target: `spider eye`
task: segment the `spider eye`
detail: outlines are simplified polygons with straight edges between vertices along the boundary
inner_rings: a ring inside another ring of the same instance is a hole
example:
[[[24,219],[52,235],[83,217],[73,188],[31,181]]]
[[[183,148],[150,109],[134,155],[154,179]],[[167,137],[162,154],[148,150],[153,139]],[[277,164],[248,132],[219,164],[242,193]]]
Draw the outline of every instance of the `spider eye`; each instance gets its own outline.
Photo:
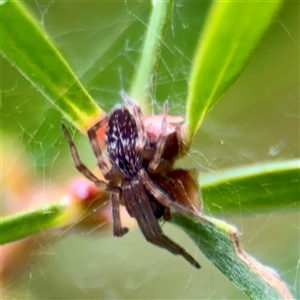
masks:
[[[136,123],[134,118],[126,108],[123,106],[114,110],[109,119],[106,136],[107,149],[110,161],[116,170],[129,177],[132,177],[136,175],[142,165],[142,158],[140,154],[136,151],[136,142],[138,138],[138,132]]]

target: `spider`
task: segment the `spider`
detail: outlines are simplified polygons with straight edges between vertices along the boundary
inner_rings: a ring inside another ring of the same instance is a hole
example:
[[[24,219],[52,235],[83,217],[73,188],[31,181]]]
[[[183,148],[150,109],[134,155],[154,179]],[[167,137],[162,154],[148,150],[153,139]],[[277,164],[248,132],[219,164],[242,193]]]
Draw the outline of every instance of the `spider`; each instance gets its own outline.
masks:
[[[199,263],[180,246],[164,235],[158,221],[160,219],[170,220],[170,207],[185,214],[191,214],[190,210],[177,202],[158,184],[159,180],[163,180],[163,175],[170,167],[170,162],[178,150],[170,154],[164,154],[175,147],[169,140],[170,134],[167,133],[167,104],[164,105],[164,114],[162,121],[161,131],[151,144],[143,124],[141,109],[125,94],[121,94],[123,98],[133,109],[133,116],[124,105],[118,105],[102,120],[88,130],[88,136],[100,169],[106,181],[98,179],[81,161],[75,145],[66,127],[62,125],[63,131],[68,143],[77,170],[90,180],[100,189],[110,192],[110,199],[112,207],[113,229],[114,236],[120,237],[128,232],[128,228],[122,226],[120,218],[120,204],[125,205],[130,216],[136,219],[138,225],[147,241],[155,245],[166,249],[176,255],[181,255],[196,268],[200,268]],[[99,129],[107,124],[105,139],[108,156],[111,168],[104,158],[96,134]]]

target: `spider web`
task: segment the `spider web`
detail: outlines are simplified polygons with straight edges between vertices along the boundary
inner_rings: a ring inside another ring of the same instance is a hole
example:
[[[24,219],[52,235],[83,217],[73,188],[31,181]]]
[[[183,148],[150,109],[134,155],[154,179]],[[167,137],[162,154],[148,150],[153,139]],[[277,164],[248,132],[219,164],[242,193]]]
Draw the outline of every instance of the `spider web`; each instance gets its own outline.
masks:
[[[120,239],[113,238],[110,233],[105,237],[101,236],[101,226],[92,232],[70,233],[72,228],[66,231],[57,233],[58,239],[44,237],[46,241],[34,239],[35,251],[22,250],[26,266],[20,266],[4,285],[4,297],[18,299],[67,299],[134,298],[213,299],[248,299],[231,284],[196,248],[185,234],[172,226],[164,224],[165,233],[195,256],[202,266],[200,271],[192,268],[182,259],[146,243],[140,231],[132,228],[128,235]],[[294,3],[285,3],[275,22],[259,49],[235,84],[206,118],[201,130],[197,135],[189,155],[177,164],[186,168],[198,168],[202,176],[221,169],[259,162],[294,158],[299,157],[299,47],[299,7]],[[151,6],[144,2],[113,2],[33,1],[28,4],[69,62],[84,85],[101,107],[108,111],[120,100],[119,91],[129,87],[139,53]],[[46,199],[57,199],[68,185],[68,180],[78,175],[73,165],[60,128],[62,120],[60,114],[6,61],[2,59],[2,98],[3,170],[12,183],[22,181],[22,188],[28,184],[37,189],[37,196],[28,200],[25,193],[22,204],[3,204],[4,209],[23,210],[28,204],[38,206]],[[245,210],[241,203],[239,214],[234,214],[222,209],[218,217],[236,225],[241,233],[241,240],[246,250],[265,264],[275,268],[299,296],[299,213],[284,207],[279,211],[261,214]],[[173,7],[171,24],[167,36],[153,90],[153,111],[159,112],[165,100],[169,100],[170,111],[174,114],[184,113],[190,68],[199,30],[203,23],[208,3],[176,2]],[[91,168],[96,163],[85,137],[76,135],[76,141],[82,158]],[[14,193],[10,199],[18,198]],[[31,182],[26,177],[29,173]]]

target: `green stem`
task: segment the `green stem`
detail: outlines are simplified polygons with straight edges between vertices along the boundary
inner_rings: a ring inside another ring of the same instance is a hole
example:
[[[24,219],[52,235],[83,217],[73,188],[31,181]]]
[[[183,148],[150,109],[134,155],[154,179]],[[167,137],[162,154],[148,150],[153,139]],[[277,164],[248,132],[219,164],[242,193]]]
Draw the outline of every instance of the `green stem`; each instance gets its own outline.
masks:
[[[65,205],[58,203],[54,203],[40,208],[27,211],[10,216],[5,217],[1,219],[0,223],[1,241],[1,245],[18,240],[43,231],[55,227],[58,222],[62,218],[65,213],[67,208]]]
[[[168,0],[164,1],[153,1],[153,8],[145,39],[142,50],[142,54],[132,81],[131,89],[129,94],[141,107],[144,114],[148,115],[152,112],[151,101],[151,92],[153,76],[157,67],[160,57],[161,50],[163,45],[165,33],[167,28],[168,23],[173,0]]]

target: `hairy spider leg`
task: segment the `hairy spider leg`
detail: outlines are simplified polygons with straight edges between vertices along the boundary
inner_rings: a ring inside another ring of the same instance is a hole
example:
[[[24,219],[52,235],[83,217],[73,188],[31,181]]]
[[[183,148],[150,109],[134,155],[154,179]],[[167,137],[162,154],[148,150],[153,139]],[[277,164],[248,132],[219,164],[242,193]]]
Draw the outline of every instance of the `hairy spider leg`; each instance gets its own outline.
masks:
[[[125,92],[121,92],[121,95],[124,101],[129,105],[133,107],[133,112],[137,126],[139,138],[137,142],[136,148],[141,154],[145,158],[151,159],[148,169],[151,173],[155,173],[159,172],[160,167],[164,164],[168,164],[168,162],[162,161],[161,157],[165,149],[168,136],[167,133],[167,124],[168,104],[167,100],[164,104],[163,111],[163,118],[161,126],[161,132],[157,144],[155,151],[144,148],[148,143],[148,138],[143,122],[142,117],[142,113],[140,108]]]
[[[114,236],[119,237],[123,236],[125,234],[129,231],[127,227],[122,227],[121,223],[120,214],[120,189],[118,188],[115,188],[111,189],[111,196],[110,198],[112,206],[113,226],[113,230]]]
[[[88,136],[95,155],[97,159],[99,168],[106,179],[109,179],[110,171],[103,157],[102,153],[97,136],[97,130],[103,126],[109,121],[107,117],[102,120],[94,125],[93,127],[88,130]],[[110,199],[112,207],[113,226],[113,230],[114,236],[120,237],[128,232],[128,227],[122,227],[121,223],[120,214],[120,188],[111,188],[110,190],[111,194]]]
[[[183,206],[179,204],[174,200],[165,192],[163,190],[161,187],[153,182],[147,173],[144,169],[141,169],[138,174],[138,177],[141,182],[145,187],[155,198],[155,199],[163,205],[167,207],[171,208],[180,213],[188,216],[200,218],[202,221],[201,215],[195,212],[190,209]]]
[[[121,226],[120,213],[120,192],[119,188],[114,188],[110,189],[107,183],[97,178],[82,162],[80,158],[76,147],[68,131],[64,125],[61,126],[68,142],[74,162],[76,167],[79,172],[83,174],[86,178],[92,181],[98,188],[102,190],[106,190],[110,192],[110,200],[112,205],[113,225],[113,231],[115,236],[120,237],[128,232],[128,228]]]
[[[184,257],[187,261],[197,268],[200,268],[200,266],[196,260],[181,247],[166,236],[164,234],[160,227],[151,207],[148,196],[143,186],[137,177],[132,180],[124,182],[124,202],[130,207],[129,211],[131,211],[136,219],[140,228],[144,235],[147,241],[162,248],[164,248],[176,255],[180,255]]]
[[[108,186],[106,182],[99,179],[83,164],[80,158],[76,147],[66,127],[62,124],[62,128],[65,136],[69,145],[70,150],[77,170],[81,173],[88,179],[92,181],[99,189],[103,190],[107,190]]]
[[[103,175],[107,180],[110,173],[110,169],[107,164],[103,157],[102,153],[97,136],[97,130],[103,126],[108,122],[108,118],[106,117],[100,121],[88,130],[88,137],[97,160],[98,166],[100,169]]]
[[[149,197],[146,191],[141,183],[137,177],[131,181],[131,186],[140,208],[140,210],[144,212],[144,216],[151,231],[153,232],[154,236],[159,238],[159,240],[162,240],[164,247],[168,245],[167,249],[170,249],[172,253],[176,254],[180,254],[184,256],[187,254],[180,246],[176,244],[164,235],[158,223],[158,221],[154,214],[151,206],[149,201]],[[193,259],[192,257],[192,261],[196,261]]]
[[[167,121],[168,107],[168,103],[167,100],[164,104],[163,111],[163,116],[160,135],[157,142],[156,150],[155,150],[153,158],[150,163],[148,169],[151,173],[155,173],[159,166],[162,161],[162,156],[166,146],[167,136],[168,138],[167,131]]]

